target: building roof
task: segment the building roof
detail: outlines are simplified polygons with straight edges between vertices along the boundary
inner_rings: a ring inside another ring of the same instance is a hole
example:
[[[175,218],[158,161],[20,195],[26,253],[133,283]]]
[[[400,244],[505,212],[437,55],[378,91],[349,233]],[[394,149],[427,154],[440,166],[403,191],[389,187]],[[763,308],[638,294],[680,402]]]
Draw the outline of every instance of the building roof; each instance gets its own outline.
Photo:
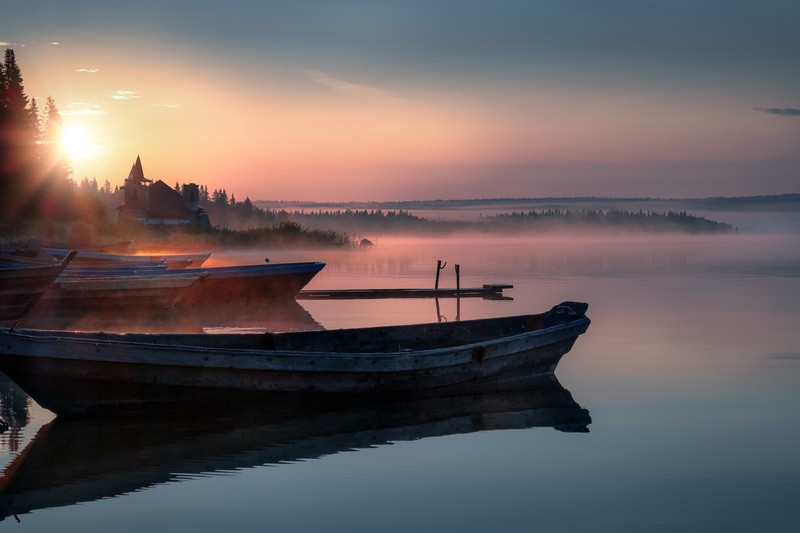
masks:
[[[161,180],[158,180],[149,187],[149,203],[148,216],[154,218],[188,219],[191,216],[192,212],[187,206],[181,194],[176,191]]]

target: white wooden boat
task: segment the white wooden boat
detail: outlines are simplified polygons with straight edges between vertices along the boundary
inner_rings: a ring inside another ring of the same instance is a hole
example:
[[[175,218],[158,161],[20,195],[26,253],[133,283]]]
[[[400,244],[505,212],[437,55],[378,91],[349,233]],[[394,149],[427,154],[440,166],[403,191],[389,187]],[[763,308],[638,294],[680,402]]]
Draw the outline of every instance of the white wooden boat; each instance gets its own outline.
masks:
[[[552,374],[561,357],[570,350],[578,336],[586,331],[590,322],[585,314],[587,303],[566,302],[540,314],[456,322],[304,332],[205,335],[189,334],[119,334],[0,329],[0,369],[41,405],[55,412],[86,412],[145,402],[151,397],[163,401],[194,387],[249,392],[293,392],[309,394],[400,394],[472,385],[511,377]]]

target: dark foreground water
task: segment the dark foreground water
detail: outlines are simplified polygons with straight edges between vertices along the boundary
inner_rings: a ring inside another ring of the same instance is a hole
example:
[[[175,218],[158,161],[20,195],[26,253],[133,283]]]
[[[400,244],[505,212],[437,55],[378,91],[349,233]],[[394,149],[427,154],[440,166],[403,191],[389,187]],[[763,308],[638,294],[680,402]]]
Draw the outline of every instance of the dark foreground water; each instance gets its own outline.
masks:
[[[382,240],[370,252],[230,253],[217,262],[250,262],[317,259],[329,264],[308,288],[408,287],[433,286],[437,258],[447,262],[440,285],[454,286],[453,264],[460,263],[462,287],[492,282],[513,283],[509,301],[443,300],[304,301],[280,322],[281,327],[328,328],[465,319],[543,311],[563,300],[587,300],[592,324],[557,368],[558,381],[527,390],[381,406],[317,406],[279,405],[235,412],[207,411],[104,423],[82,421],[48,424],[53,417],[2,382],[3,418],[17,426],[0,436],[1,510],[31,508],[30,513],[5,517],[0,528],[18,531],[508,531],[786,531],[797,528],[800,477],[800,239],[797,235],[740,235],[724,237]],[[255,329],[267,318],[211,319],[207,331],[238,325]]]

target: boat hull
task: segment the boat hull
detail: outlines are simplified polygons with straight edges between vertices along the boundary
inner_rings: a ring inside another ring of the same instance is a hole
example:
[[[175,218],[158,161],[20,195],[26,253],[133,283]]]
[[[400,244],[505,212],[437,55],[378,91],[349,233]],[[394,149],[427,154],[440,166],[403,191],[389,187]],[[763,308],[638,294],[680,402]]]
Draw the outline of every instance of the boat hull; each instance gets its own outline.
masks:
[[[256,373],[246,370],[174,367],[157,367],[124,363],[108,363],[102,364],[46,358],[33,362],[28,359],[4,356],[1,370],[41,406],[59,414],[111,411],[138,410],[144,406],[166,403],[200,401],[206,390],[226,391],[226,403],[251,403],[263,393],[295,393],[303,396],[316,395],[320,401],[323,397],[389,395],[402,396],[412,394],[424,396],[426,391],[470,389],[499,381],[538,376],[552,375],[560,358],[572,348],[575,338],[553,344],[493,365],[465,365],[451,368],[449,372],[340,373],[289,371],[264,371]]]
[[[74,262],[75,266],[96,264],[112,266],[119,263],[141,263],[148,264],[166,262],[168,269],[183,269],[189,266],[194,268],[199,267],[209,258],[211,252],[186,254],[133,255],[108,253],[80,250],[77,255]],[[65,249],[51,248],[42,248],[43,251],[58,258],[64,257],[69,251]]]
[[[88,307],[104,309],[109,308],[126,308],[132,310],[146,308],[161,308],[171,306],[180,296],[188,291],[205,277],[205,273],[188,273],[184,271],[168,271],[161,275],[134,274],[130,275],[72,276],[59,277],[46,291],[37,305],[37,309],[50,307],[59,308]]]
[[[209,268],[198,270],[209,274],[197,286],[182,296],[179,302],[180,306],[218,304],[222,302],[236,301],[241,304],[258,304],[268,300],[289,300],[294,298],[300,291],[326,264],[319,262],[303,262],[297,263],[272,264]],[[192,268],[184,272],[193,272]]]
[[[120,335],[22,331],[18,332],[0,331],[0,369],[43,406],[57,413],[86,412],[166,400],[188,394],[194,388],[244,392],[275,392],[344,395],[403,394],[477,385],[498,380],[538,375],[552,375],[559,361],[590,324],[585,315],[545,327],[540,326],[543,314],[486,321],[315,332],[284,333],[243,336],[238,347],[235,335]],[[458,336],[485,326],[484,322],[499,330],[516,328],[501,336],[459,341]],[[441,339],[454,339],[450,346],[420,344],[417,349],[404,349],[435,330]],[[330,345],[329,351],[320,351],[315,344]],[[345,347],[339,350],[331,344],[338,341]]]
[[[45,293],[54,281],[61,273],[76,254],[72,253],[67,255],[63,262],[57,265],[47,266],[5,266],[0,269],[0,321],[15,320],[21,318]]]

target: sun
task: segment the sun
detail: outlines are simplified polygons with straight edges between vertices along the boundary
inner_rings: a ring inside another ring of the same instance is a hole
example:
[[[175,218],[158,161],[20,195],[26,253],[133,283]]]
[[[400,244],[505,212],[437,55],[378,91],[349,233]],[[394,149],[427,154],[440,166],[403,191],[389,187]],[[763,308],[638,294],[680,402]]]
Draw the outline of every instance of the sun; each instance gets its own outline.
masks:
[[[64,149],[69,158],[73,160],[85,159],[96,155],[99,151],[100,147],[91,140],[86,130],[75,126],[71,126],[64,129],[61,141]]]

